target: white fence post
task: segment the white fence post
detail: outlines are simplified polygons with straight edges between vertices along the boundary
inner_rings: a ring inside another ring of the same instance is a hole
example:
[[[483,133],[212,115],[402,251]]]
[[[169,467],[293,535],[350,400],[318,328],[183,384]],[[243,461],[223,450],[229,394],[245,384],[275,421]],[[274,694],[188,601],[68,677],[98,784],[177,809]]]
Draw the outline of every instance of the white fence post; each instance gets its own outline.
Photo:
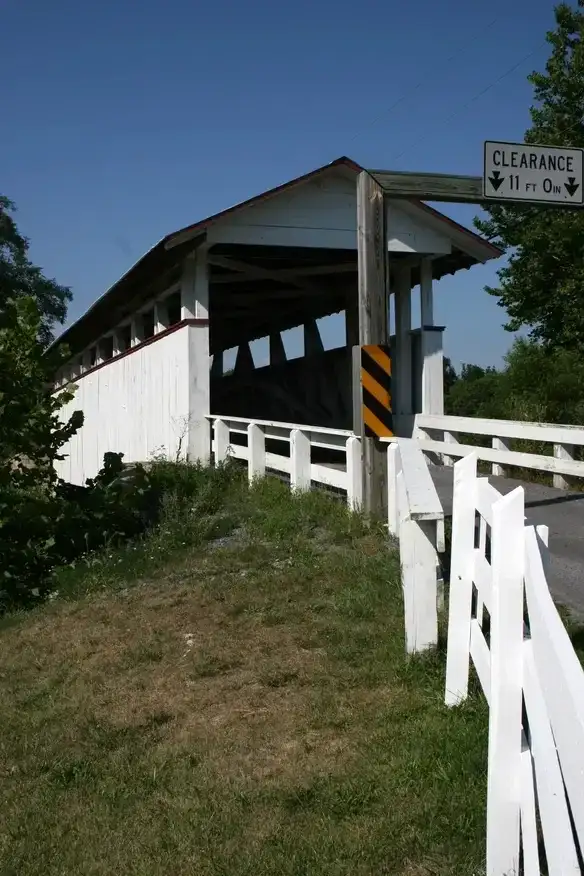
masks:
[[[492,447],[494,450],[509,451],[509,441],[496,436],[492,438]],[[492,475],[494,476],[505,477],[505,467],[496,462],[492,464]]]
[[[230,443],[230,433],[229,426],[222,419],[216,419],[214,422],[214,439],[215,461],[217,464],[225,461],[227,457]]]
[[[457,444],[459,443],[455,435],[448,431],[444,431],[444,442],[448,443]],[[444,466],[452,467],[454,464],[454,459],[450,456],[445,455],[442,457]]]
[[[561,460],[573,460],[574,452],[574,446],[565,444],[554,444],[553,447],[554,458]],[[565,476],[561,474],[553,474],[553,487],[565,490],[569,489],[569,484]]]
[[[310,439],[305,433],[298,429],[293,429],[290,434],[290,449],[291,471],[290,483],[293,490],[302,491],[310,490],[311,480],[311,452]]]
[[[397,538],[399,525],[398,505],[397,479],[400,466],[399,447],[396,441],[388,446],[387,455],[387,459],[388,475],[387,480],[388,502],[388,532]]]
[[[456,705],[466,698],[468,691],[470,634],[471,624],[472,592],[474,565],[475,510],[477,458],[474,453],[455,463],[454,470],[453,505],[452,521],[448,635],[445,703],[450,706]]]
[[[347,493],[348,507],[353,511],[358,511],[362,506],[362,448],[361,441],[357,436],[352,436],[347,439],[346,448]]]
[[[491,535],[492,600],[490,640],[491,666],[488,763],[487,825],[487,876],[500,876],[519,872],[521,782],[523,678],[523,581],[525,568],[524,489],[519,487],[492,505],[493,521]]]
[[[410,518],[404,472],[397,474],[397,496],[399,521],[400,561],[404,604],[406,652],[410,654],[422,651],[435,646],[438,638],[437,621],[437,599],[436,550],[433,542],[434,524],[428,521],[417,521]]]
[[[264,476],[266,465],[265,440],[265,436],[263,428],[259,425],[255,423],[250,423],[247,430],[248,440],[248,479],[250,483],[256,479]]]

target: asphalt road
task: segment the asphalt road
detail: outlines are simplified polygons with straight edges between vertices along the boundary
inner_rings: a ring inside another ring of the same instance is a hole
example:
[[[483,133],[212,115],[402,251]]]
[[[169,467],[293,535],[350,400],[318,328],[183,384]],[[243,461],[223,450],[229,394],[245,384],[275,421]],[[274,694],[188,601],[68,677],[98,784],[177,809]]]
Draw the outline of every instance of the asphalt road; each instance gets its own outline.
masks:
[[[555,600],[565,605],[579,619],[584,621],[584,493],[564,491],[538,484],[528,483],[502,477],[489,477],[489,481],[500,493],[505,494],[520,486],[524,487],[526,515],[529,523],[546,524],[549,528],[550,572],[549,587]],[[452,515],[452,488],[453,468],[430,466],[430,470],[446,515]]]

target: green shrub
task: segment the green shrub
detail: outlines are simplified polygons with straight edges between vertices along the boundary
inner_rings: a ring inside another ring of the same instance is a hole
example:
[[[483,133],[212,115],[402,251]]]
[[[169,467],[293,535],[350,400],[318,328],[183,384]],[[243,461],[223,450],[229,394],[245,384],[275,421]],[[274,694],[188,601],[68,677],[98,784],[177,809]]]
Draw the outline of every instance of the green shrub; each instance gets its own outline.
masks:
[[[194,464],[158,461],[147,468],[141,465],[124,466],[122,453],[106,453],[101,471],[83,487],[58,481],[51,493],[36,495],[31,491],[20,493],[0,530],[0,551],[2,556],[4,579],[0,592],[0,610],[39,601],[53,588],[56,570],[81,562],[91,565],[91,557],[105,547],[116,549],[127,545],[163,522],[159,541],[171,551],[173,544],[183,541],[189,528],[195,535],[207,532],[211,518],[223,508],[227,494],[241,477],[240,470],[232,463],[212,468]]]

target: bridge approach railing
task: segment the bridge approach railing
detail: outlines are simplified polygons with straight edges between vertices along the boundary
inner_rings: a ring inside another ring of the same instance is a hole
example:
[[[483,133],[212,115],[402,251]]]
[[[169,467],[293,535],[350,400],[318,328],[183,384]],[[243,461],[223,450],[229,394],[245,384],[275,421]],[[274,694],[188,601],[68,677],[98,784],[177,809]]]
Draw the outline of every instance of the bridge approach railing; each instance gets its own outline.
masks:
[[[491,463],[491,473],[496,476],[506,476],[506,466],[553,474],[553,487],[568,490],[569,484],[566,477],[584,478],[584,461],[575,459],[575,447],[584,447],[584,427],[469,417],[425,415],[419,414],[415,416],[413,436],[423,451],[441,455],[443,464],[452,465],[455,458],[459,458],[475,452],[480,461]],[[531,442],[550,446],[551,455],[510,448],[511,442]],[[468,440],[472,436],[491,439],[489,448]]]

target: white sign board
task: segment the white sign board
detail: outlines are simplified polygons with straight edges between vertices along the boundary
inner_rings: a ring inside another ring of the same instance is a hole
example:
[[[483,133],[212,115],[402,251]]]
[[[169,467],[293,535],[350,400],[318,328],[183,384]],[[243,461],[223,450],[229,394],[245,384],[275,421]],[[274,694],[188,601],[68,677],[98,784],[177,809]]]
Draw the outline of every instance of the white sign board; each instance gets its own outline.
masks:
[[[483,193],[485,200],[509,201],[578,206],[584,206],[583,165],[583,150],[504,142],[486,141],[484,147]]]

